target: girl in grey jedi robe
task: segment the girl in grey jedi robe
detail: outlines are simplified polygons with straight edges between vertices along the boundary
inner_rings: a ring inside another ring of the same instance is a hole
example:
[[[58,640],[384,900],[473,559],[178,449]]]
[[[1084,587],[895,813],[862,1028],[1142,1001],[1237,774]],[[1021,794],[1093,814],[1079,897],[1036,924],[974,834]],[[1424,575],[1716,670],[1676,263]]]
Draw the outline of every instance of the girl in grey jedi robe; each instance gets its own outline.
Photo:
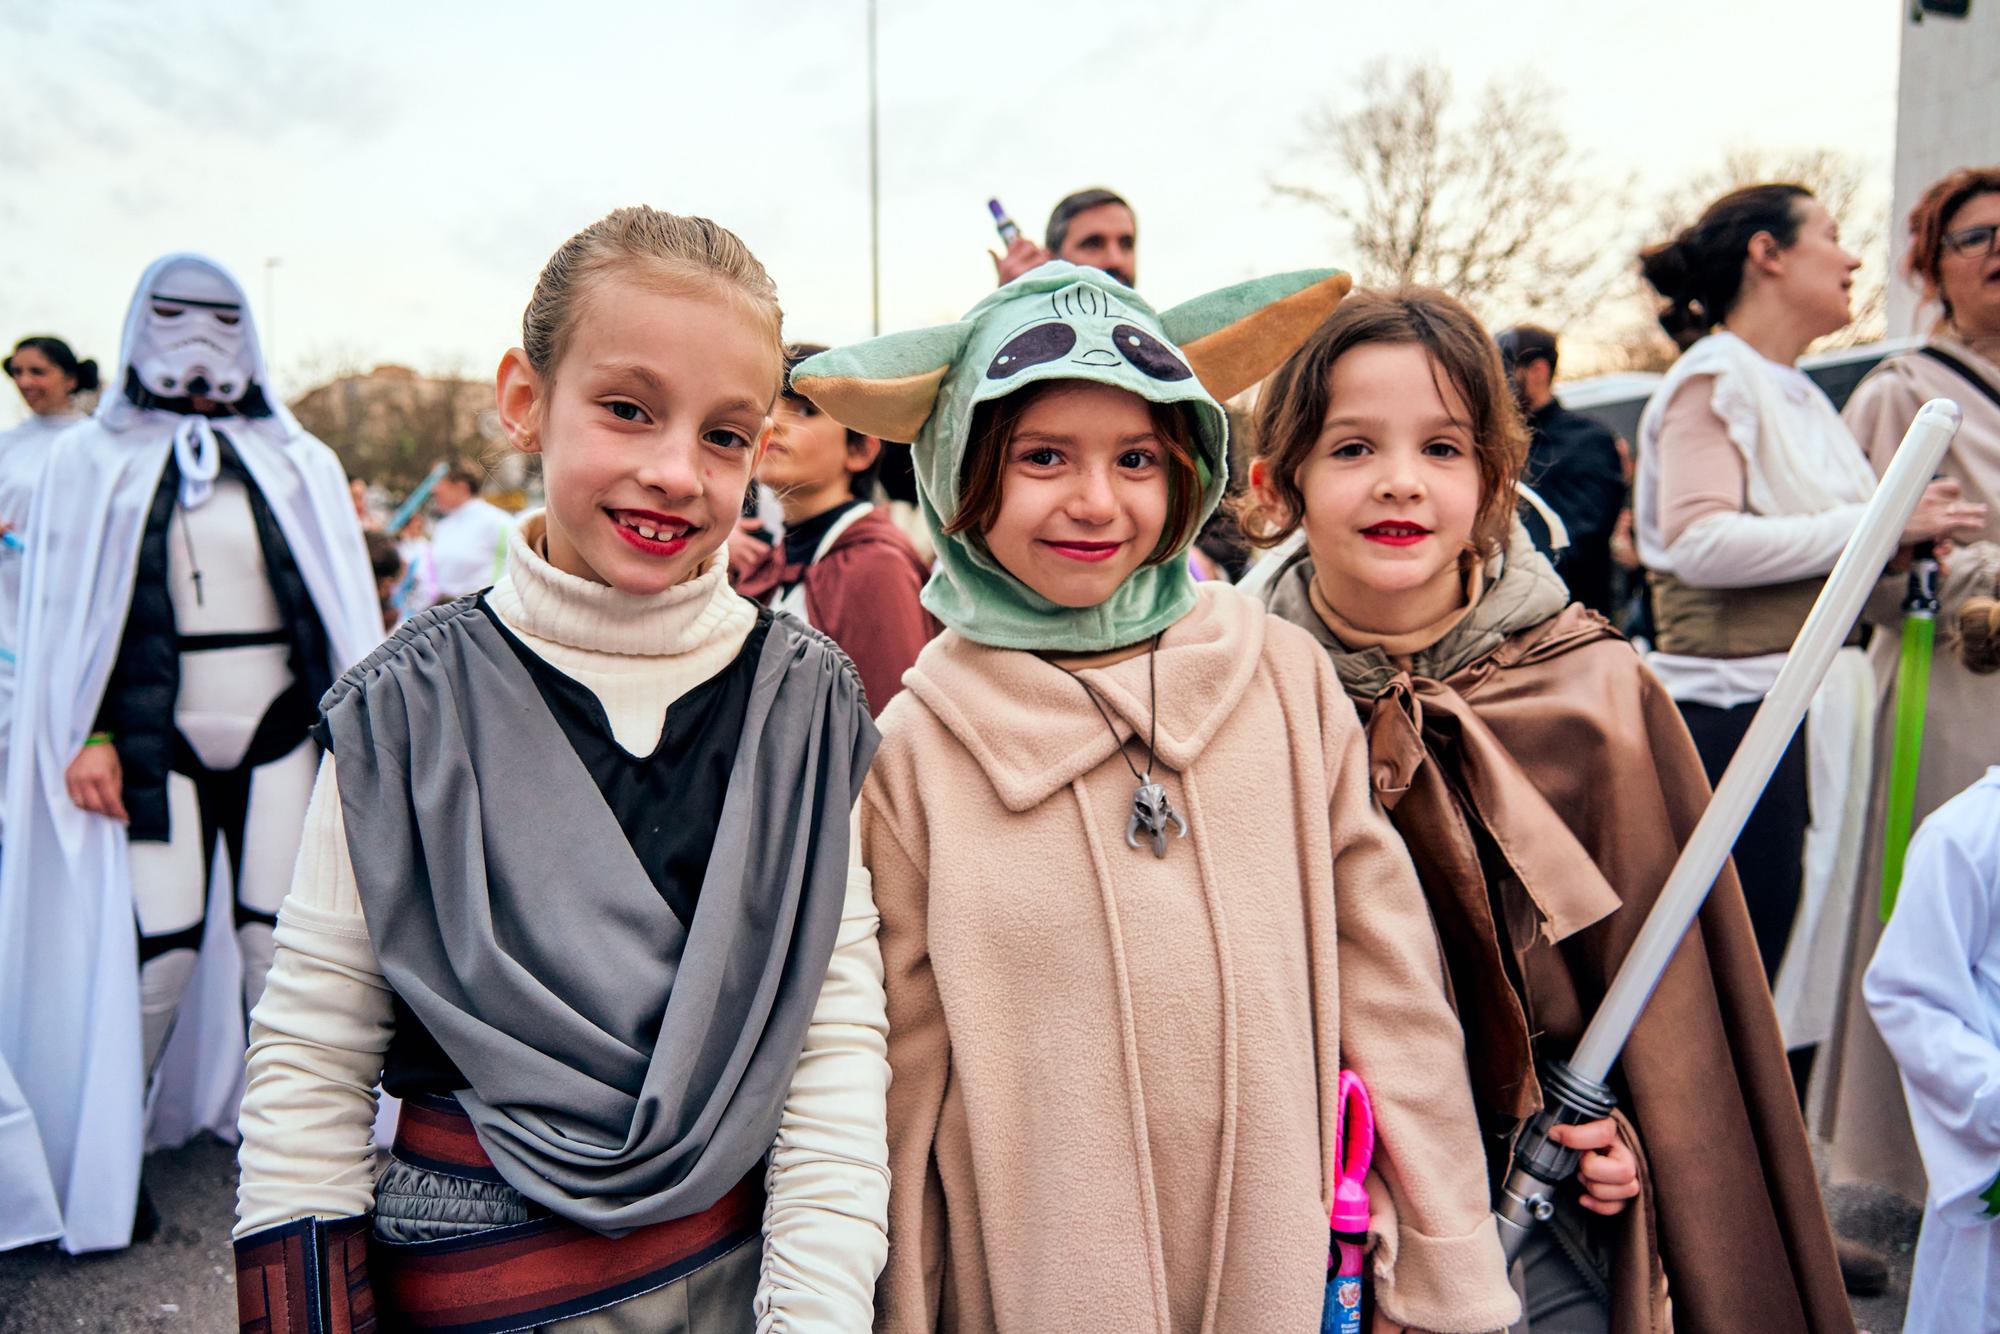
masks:
[[[723,547],[764,440],[783,365],[775,291],[759,263],[722,227],[641,207],[617,211],[566,242],[546,267],[498,378],[500,415],[518,448],[541,455],[549,504],[517,525],[499,583],[414,619],[327,695],[320,730],[328,746],[295,883],[279,917],[277,963],[253,1024],[236,1237],[245,1328],[312,1329],[301,1302],[360,1323],[376,1308],[398,1325],[570,1330],[867,1330],[885,1245],[884,1020],[875,910],[866,872],[849,862],[850,806],[877,740],[856,674],[829,640],[730,591]],[[368,1139],[376,1081],[405,1099],[395,1149],[378,1177]]]

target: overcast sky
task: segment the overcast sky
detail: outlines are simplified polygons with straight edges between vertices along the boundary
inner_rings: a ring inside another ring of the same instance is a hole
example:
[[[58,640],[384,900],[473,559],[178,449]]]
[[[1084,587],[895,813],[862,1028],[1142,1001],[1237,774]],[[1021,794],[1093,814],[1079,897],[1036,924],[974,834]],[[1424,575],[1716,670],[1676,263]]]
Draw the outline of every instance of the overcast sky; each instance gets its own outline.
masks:
[[[0,0],[0,338],[54,331],[108,366],[132,286],[150,258],[170,249],[205,250],[236,270],[258,306],[288,396],[315,370],[390,362],[485,376],[512,341],[539,266],[564,237],[616,205],[637,202],[713,216],[742,235],[778,281],[791,337],[837,343],[869,332],[865,0],[529,5],[412,0],[329,4]],[[1899,5],[1893,0],[1614,0],[1592,5],[1524,0],[1294,0],[1028,0],[977,6],[879,0],[884,328],[951,320],[992,285],[986,196],[999,194],[1032,236],[1066,191],[1102,182],[1130,196],[1141,215],[1141,285],[1161,306],[1259,272],[1341,262],[1338,234],[1323,216],[1271,197],[1267,182],[1295,156],[1307,110],[1352,99],[1355,74],[1372,58],[1440,60],[1467,91],[1530,66],[1550,83],[1557,115],[1595,171],[1657,191],[1713,165],[1730,146],[1842,149],[1887,182],[1894,127]],[[0,425],[24,415],[7,391]]]

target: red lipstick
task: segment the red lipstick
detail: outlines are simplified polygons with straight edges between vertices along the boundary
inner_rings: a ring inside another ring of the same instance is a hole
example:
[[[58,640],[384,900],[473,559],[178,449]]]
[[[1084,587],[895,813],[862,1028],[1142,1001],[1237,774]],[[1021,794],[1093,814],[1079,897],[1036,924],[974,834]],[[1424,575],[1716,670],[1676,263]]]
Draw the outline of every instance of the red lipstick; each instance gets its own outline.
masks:
[[[618,535],[630,546],[645,555],[662,558],[675,556],[685,549],[692,534],[699,526],[679,516],[647,510],[620,509],[605,511]]]
[[[1101,562],[1114,556],[1125,544],[1120,542],[1064,541],[1043,541],[1045,545],[1058,554],[1074,560],[1091,563]]]
[[[1361,530],[1361,535],[1368,540],[1392,546],[1405,547],[1414,545],[1431,535],[1431,530],[1417,524],[1400,521],[1385,521]]]

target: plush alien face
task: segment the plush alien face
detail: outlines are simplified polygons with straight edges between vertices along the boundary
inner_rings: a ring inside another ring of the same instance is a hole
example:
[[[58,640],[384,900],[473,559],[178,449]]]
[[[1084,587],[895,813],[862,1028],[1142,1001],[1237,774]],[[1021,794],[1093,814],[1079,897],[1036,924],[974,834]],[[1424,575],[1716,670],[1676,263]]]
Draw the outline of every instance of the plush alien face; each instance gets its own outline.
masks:
[[[1138,322],[1150,320],[1104,287],[1081,282],[1047,296],[1048,309],[1018,327],[1002,333],[1002,344],[984,371],[988,382],[1009,382],[1035,367],[1068,366],[1074,378],[1097,379],[1125,367],[1152,382],[1171,383],[1192,380],[1194,372],[1174,349]]]
[[[181,259],[162,267],[146,300],[128,360],[142,387],[164,399],[203,398],[222,403],[236,403],[249,389],[254,371],[254,349],[250,346],[242,293],[223,272],[202,260]]]
[[[921,508],[936,542],[940,569],[924,593],[925,604],[948,626],[996,647],[1094,651],[1131,643],[1168,625],[1194,603],[1185,563],[1171,559],[1131,573],[1110,600],[1093,607],[1057,606],[1019,582],[983,548],[976,534],[945,534],[961,500],[961,468],[977,407],[1047,381],[1089,381],[1123,390],[1151,403],[1186,405],[1194,419],[1203,515],[1219,501],[1227,471],[1227,425],[1219,402],[1263,378],[1303,341],[1348,290],[1347,276],[1322,269],[1238,284],[1160,313],[1104,272],[1052,260],[979,301],[960,322],[885,337],[816,355],[793,369],[792,385],[846,427],[890,440],[911,442]]]

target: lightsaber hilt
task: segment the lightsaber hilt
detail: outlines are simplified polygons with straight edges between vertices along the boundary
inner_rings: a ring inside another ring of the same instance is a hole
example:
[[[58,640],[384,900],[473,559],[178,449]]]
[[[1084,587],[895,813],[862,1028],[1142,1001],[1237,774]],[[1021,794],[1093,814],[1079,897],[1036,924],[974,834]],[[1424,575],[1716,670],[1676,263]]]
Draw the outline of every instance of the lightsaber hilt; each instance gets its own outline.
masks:
[[[1574,1125],[1606,1118],[1616,1105],[1615,1095],[1605,1082],[1580,1076],[1565,1060],[1544,1061],[1539,1071],[1545,1106],[1529,1120],[1516,1137],[1509,1172],[1496,1203],[1495,1213],[1505,1256],[1511,1266],[1536,1226],[1553,1215],[1557,1191],[1574,1175],[1581,1155],[1549,1138],[1548,1130],[1557,1125]]]
[[[1927,541],[1914,546],[1907,582],[1905,598],[1901,608],[1905,615],[1927,616],[1934,620],[1940,611],[1939,587],[1940,565],[1933,542]]]

